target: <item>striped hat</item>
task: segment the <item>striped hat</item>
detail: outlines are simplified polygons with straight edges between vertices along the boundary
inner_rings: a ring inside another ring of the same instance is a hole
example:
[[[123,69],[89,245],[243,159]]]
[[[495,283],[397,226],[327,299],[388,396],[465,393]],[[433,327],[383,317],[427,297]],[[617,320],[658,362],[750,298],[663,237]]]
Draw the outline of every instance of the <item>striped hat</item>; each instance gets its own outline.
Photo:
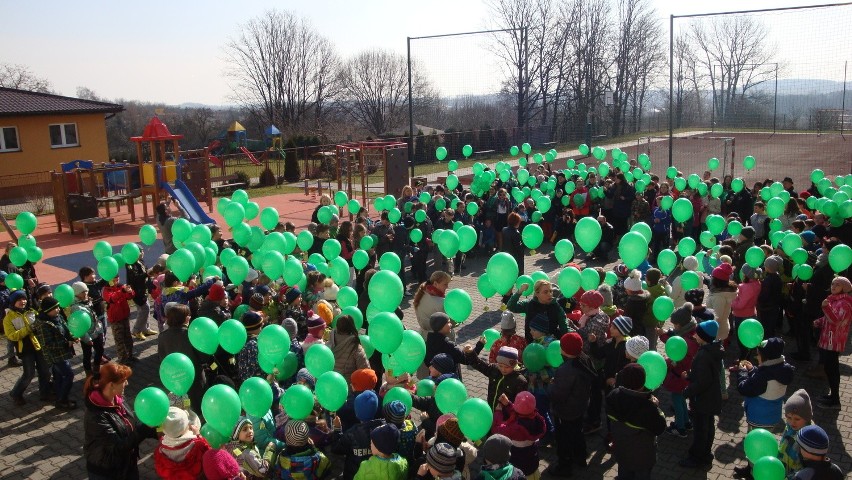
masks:
[[[496,358],[496,363],[504,365],[514,368],[518,363],[519,354],[517,349],[512,347],[504,346],[498,350]]]
[[[796,439],[797,444],[804,450],[813,455],[827,455],[829,447],[829,438],[825,431],[820,427],[816,425],[808,425],[799,430]]]
[[[394,400],[384,405],[383,411],[386,421],[395,425],[400,426],[404,423],[406,416],[406,407],[400,400]]]
[[[427,453],[426,458],[427,464],[440,473],[451,473],[456,469],[457,453],[457,449],[447,443],[442,442],[434,444]]]
[[[309,437],[309,427],[303,420],[290,420],[285,424],[284,431],[284,438],[285,442],[288,446],[299,447],[307,444]]]
[[[625,336],[629,335],[633,328],[632,318],[620,315],[615,318],[612,323],[621,334]]]

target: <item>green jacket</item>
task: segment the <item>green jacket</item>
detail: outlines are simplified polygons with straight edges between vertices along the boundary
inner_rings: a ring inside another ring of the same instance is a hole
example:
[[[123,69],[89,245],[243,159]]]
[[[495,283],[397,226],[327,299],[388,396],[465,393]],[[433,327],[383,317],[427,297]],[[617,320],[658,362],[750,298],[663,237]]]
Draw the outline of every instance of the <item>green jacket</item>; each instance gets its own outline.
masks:
[[[374,455],[362,463],[354,477],[354,480],[406,480],[408,472],[408,462],[398,454],[394,453],[390,458],[384,458]]]
[[[501,466],[493,465],[483,467],[478,478],[481,480],[524,480],[526,477],[521,470],[509,463],[507,463]]]

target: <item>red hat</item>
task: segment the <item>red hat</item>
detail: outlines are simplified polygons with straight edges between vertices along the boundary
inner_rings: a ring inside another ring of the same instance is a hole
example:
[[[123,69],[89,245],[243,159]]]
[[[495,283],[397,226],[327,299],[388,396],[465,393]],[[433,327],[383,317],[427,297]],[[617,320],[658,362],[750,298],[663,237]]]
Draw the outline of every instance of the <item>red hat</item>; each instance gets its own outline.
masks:
[[[218,283],[214,283],[210,288],[208,292],[207,299],[215,302],[219,302],[225,298],[225,290],[223,286]]]
[[[580,335],[574,331],[563,335],[560,340],[560,347],[563,355],[571,357],[576,357],[580,355],[583,345],[583,341]]]
[[[236,477],[240,472],[240,467],[236,460],[230,452],[220,449],[212,449],[205,452],[202,458],[202,466],[205,477],[210,480],[230,480]]]
[[[377,375],[375,371],[368,368],[356,370],[351,374],[351,382],[353,391],[360,392],[374,389],[377,383]]]
[[[592,308],[599,308],[603,305],[604,301],[603,297],[599,291],[595,290],[591,290],[584,292],[580,298],[580,303],[584,304]]]
[[[719,280],[728,281],[731,277],[733,273],[733,268],[730,264],[726,263],[722,263],[712,270],[712,277]]]
[[[567,317],[571,320],[575,322],[579,321],[583,314],[581,310],[574,310],[567,314]]]

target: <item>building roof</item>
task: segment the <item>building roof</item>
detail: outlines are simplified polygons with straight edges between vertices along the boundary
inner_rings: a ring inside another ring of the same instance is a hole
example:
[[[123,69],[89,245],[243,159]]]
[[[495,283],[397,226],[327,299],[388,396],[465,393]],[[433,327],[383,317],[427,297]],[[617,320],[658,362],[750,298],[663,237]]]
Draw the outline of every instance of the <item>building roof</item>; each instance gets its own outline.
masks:
[[[46,115],[55,114],[115,113],[125,110],[122,105],[36,92],[0,87],[0,116]]]

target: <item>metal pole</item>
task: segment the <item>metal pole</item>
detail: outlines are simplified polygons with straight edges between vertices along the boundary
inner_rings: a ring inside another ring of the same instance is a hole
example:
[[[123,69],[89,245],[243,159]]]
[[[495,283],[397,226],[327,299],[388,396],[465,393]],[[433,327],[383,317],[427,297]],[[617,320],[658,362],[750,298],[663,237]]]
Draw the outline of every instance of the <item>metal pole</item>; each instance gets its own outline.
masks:
[[[414,130],[413,107],[412,74],[411,49],[411,37],[407,37],[408,81],[408,99],[409,121],[408,159],[410,167],[410,178],[409,183],[412,181],[415,175],[414,166]]]
[[[842,138],[844,135],[844,129],[846,117],[845,106],[845,101],[847,86],[847,75],[848,61],[844,61],[844,73],[843,92],[842,103],[841,120],[840,133]]]
[[[773,136],[776,132],[777,128],[777,103],[778,97],[777,93],[778,89],[778,62],[775,65],[775,87],[774,102],[773,125]]]
[[[669,131],[668,152],[669,156],[668,161],[668,166],[673,166],[673,112],[674,108],[673,99],[673,74],[674,70],[673,65],[673,36],[674,15],[670,15],[670,40],[669,73]]]

